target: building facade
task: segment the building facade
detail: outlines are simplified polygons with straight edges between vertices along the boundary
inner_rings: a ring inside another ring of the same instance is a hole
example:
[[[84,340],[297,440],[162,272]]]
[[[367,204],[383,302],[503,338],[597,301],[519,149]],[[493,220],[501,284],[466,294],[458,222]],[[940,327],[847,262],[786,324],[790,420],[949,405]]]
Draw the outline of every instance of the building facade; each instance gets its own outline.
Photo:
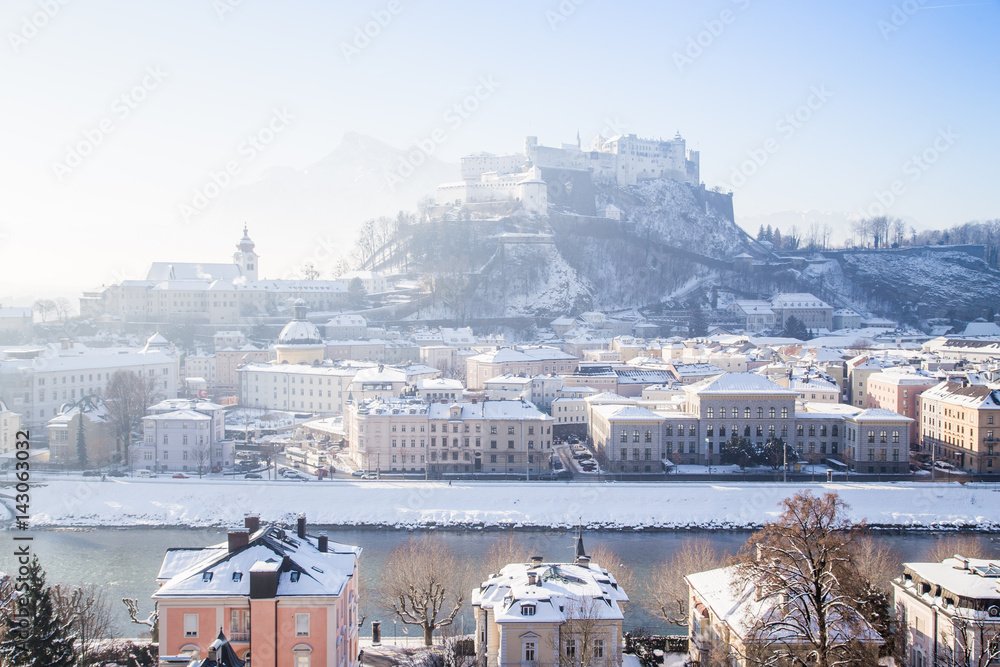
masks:
[[[921,452],[931,454],[939,461],[945,461],[962,470],[982,474],[1000,471],[1000,438],[1000,391],[987,385],[976,385],[946,381],[924,391],[920,396],[920,432]]]
[[[187,548],[169,549],[157,575],[158,590],[152,595],[158,610],[159,656],[184,656],[207,659],[209,647],[222,629],[237,657],[256,667],[358,667],[358,564],[361,548],[330,542],[325,534],[307,535],[305,517],[299,517],[297,528],[290,530],[274,525],[261,528],[256,516],[247,516],[244,528],[228,532],[227,542],[201,549]]]

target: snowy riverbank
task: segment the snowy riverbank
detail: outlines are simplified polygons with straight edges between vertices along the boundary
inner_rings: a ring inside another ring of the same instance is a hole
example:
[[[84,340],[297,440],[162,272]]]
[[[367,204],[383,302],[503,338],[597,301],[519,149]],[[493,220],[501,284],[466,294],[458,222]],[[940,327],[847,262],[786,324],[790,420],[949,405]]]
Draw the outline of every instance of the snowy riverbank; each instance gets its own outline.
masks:
[[[816,493],[835,490],[850,506],[853,517],[876,526],[937,530],[960,529],[1000,532],[1000,495],[992,484],[870,483],[775,484],[771,483],[477,483],[336,481],[332,482],[262,482],[243,480],[110,479],[104,483],[95,478],[56,478],[40,481],[33,489],[30,514],[34,527],[104,526],[231,526],[240,524],[245,512],[258,512],[264,521],[289,521],[304,511],[313,525],[409,528],[429,526],[487,528],[512,526],[529,528],[568,527],[580,521],[594,529],[740,529],[757,527],[778,514],[778,501],[800,489],[811,488]]]

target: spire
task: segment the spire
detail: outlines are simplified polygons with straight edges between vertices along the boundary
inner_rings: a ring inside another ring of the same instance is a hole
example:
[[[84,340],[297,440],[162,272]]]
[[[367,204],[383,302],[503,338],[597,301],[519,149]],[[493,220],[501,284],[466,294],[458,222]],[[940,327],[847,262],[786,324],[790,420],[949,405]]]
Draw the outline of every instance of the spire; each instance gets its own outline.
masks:
[[[581,149],[581,139],[579,129],[578,129],[576,139],[577,147]]]
[[[586,557],[586,551],[584,545],[582,534],[583,531],[582,522],[578,525],[577,534],[577,538],[575,552],[575,557],[578,558],[582,557]]]

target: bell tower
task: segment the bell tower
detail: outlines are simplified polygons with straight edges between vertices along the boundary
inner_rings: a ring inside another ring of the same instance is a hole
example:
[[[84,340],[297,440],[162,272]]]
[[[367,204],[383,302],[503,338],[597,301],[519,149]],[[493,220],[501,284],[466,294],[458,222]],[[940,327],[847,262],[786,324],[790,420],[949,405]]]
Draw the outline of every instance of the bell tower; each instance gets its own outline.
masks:
[[[259,259],[258,255],[254,252],[255,244],[249,237],[246,225],[244,225],[243,235],[240,241],[237,245],[238,251],[233,255],[234,263],[240,267],[242,275],[245,276],[246,280],[252,282],[258,280]]]

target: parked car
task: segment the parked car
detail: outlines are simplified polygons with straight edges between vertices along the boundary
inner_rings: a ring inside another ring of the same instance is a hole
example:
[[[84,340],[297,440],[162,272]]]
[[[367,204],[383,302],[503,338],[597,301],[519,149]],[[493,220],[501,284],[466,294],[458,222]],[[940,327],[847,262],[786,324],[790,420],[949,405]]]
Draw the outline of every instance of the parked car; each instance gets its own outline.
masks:
[[[106,473],[108,477],[114,477],[119,478],[128,476],[125,473],[119,470],[111,470]]]
[[[94,477],[99,476],[103,474],[98,471],[92,470],[87,470],[83,471],[82,476],[89,477]]]
[[[134,471],[133,476],[143,478],[153,478],[157,477],[156,473],[150,470],[142,469]]]
[[[573,475],[571,471],[565,470],[560,470],[555,474],[556,480],[573,480]]]
[[[372,473],[366,472],[361,475],[360,479],[365,480],[375,480],[377,479],[377,475],[376,473]]]
[[[223,471],[222,470],[221,466],[213,466],[211,469],[210,473],[220,473]]]
[[[366,473],[366,471],[362,470],[355,470],[350,473],[354,477],[363,477]]]
[[[186,475],[182,473],[179,472],[172,475],[173,480],[174,479],[189,479],[189,476]]]
[[[249,472],[244,475],[244,479],[253,479],[258,480],[262,479],[262,477],[260,473],[253,472]]]

